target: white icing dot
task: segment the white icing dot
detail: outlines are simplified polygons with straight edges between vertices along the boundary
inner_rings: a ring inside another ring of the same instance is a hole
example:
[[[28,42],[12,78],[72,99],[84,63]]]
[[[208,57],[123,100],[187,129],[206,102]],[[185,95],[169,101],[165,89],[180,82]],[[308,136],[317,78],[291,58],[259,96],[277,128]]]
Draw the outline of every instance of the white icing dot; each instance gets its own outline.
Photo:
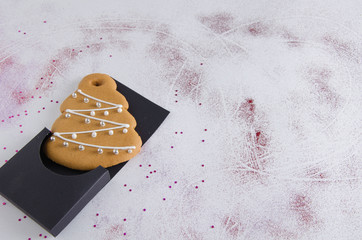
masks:
[[[88,103],[89,101],[89,99],[88,98],[84,98],[84,103]]]
[[[96,132],[92,132],[91,136],[93,137],[93,138],[97,136],[97,133]]]
[[[117,110],[118,113],[121,113],[122,112],[122,108],[120,106]]]
[[[113,135],[114,134],[113,130],[109,130],[109,135]]]
[[[67,113],[65,115],[66,118],[70,118],[71,116],[71,114]]]
[[[119,151],[116,149],[114,149],[113,152],[116,156],[117,155],[119,154]]]
[[[103,128],[105,126],[105,122],[101,121],[100,124]]]
[[[85,118],[85,123],[88,124],[90,123],[90,119],[89,118]]]
[[[99,109],[101,107],[101,103],[99,102],[97,102],[96,105]]]
[[[63,142],[63,146],[68,147],[69,143],[68,145],[68,142]]]
[[[90,114],[91,116],[95,116],[95,111],[91,111]]]
[[[102,154],[103,152],[104,151],[100,148],[97,149],[99,150],[97,150],[99,154]]]
[[[107,116],[109,115],[109,112],[108,111],[104,111],[104,115]]]
[[[127,150],[128,153],[132,153],[132,150],[130,149]]]
[[[79,145],[79,150],[82,151],[85,149],[83,145]]]
[[[127,133],[128,131],[128,129],[124,128],[123,131],[123,133]]]
[[[77,134],[75,133],[73,133],[72,136],[73,139],[76,139],[77,138]]]
[[[72,97],[75,98],[77,98],[77,94],[74,92],[73,94],[72,92]]]
[[[53,136],[51,137],[50,138],[51,141],[55,141],[55,137]]]

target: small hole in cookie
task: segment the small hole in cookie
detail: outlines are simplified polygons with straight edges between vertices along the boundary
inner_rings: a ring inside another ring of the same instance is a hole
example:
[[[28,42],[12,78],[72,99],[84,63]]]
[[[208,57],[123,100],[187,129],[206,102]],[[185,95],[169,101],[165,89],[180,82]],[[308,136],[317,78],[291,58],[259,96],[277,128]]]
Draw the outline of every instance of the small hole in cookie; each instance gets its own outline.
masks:
[[[95,86],[101,86],[103,82],[101,81],[103,80],[95,80],[91,83]]]

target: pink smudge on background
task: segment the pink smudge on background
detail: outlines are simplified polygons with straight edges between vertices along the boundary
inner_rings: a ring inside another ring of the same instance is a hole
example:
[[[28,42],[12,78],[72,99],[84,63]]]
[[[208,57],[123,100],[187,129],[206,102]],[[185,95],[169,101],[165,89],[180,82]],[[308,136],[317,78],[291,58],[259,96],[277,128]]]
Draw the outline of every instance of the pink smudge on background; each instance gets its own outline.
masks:
[[[334,49],[338,55],[349,60],[353,60],[354,62],[358,64],[361,62],[360,57],[359,49],[351,43],[343,41],[334,36],[328,35],[326,35],[322,40],[324,44]]]
[[[105,239],[103,240],[112,240],[122,237],[120,236],[124,236],[123,225],[124,224],[113,224],[105,230]]]
[[[247,149],[243,149],[243,151],[247,151],[247,165],[253,169],[258,170],[262,170],[265,168],[266,160],[261,157],[267,152],[268,145],[270,141],[263,128],[266,127],[263,123],[262,115],[256,111],[256,107],[253,99],[250,98],[243,101],[237,110],[237,117],[248,125],[248,129],[252,129],[247,133],[247,138],[249,145]]]
[[[225,32],[229,31],[233,28],[234,18],[230,13],[220,12],[222,13],[216,13],[211,15],[199,17],[200,22],[206,26],[212,31],[218,34],[221,34]]]
[[[255,37],[260,36],[265,36],[269,34],[270,34],[269,27],[263,23],[261,22],[251,23],[247,28],[247,32],[251,35]]]
[[[317,219],[315,211],[312,210],[311,204],[311,200],[307,195],[301,194],[296,194],[291,197],[290,206],[291,211],[295,213],[299,224],[305,226],[310,227],[315,224],[317,223]]]
[[[240,223],[240,218],[236,218],[232,216],[227,216],[222,219],[222,225],[225,230],[225,231],[229,236],[230,237],[235,239],[238,238],[239,234],[244,232],[245,231],[245,227],[243,227],[241,221]]]
[[[312,83],[317,93],[320,103],[328,104],[332,106],[333,108],[337,108],[340,104],[339,103],[339,96],[329,85],[329,81],[330,83],[332,76],[333,78],[333,73],[331,69],[324,68],[310,67],[312,68],[308,69],[307,76],[308,80]]]

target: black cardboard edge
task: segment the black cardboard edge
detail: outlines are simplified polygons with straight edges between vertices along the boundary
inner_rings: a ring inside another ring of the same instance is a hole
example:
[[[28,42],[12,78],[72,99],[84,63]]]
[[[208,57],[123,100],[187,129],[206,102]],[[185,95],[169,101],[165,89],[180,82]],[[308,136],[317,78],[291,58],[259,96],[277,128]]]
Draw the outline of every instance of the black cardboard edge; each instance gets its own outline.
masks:
[[[36,222],[51,234],[55,236],[63,229],[67,226],[77,213],[81,211],[87,203],[110,180],[109,172],[105,169],[100,167],[81,175],[75,176],[66,176],[55,173],[43,166],[39,153],[43,142],[46,137],[52,135],[48,129],[44,128],[10,160],[0,168],[0,192],[4,197]],[[60,205],[65,202],[57,196],[48,193],[55,189],[63,193],[68,191],[67,202],[73,206],[69,208]],[[60,214],[55,214],[51,217],[46,217],[49,212],[62,210]],[[83,199],[90,199],[87,201],[80,201]],[[57,229],[53,228],[57,225]]]
[[[102,188],[110,181],[110,177],[108,172],[105,172],[102,177],[101,177],[94,183],[93,187],[88,190],[81,198],[70,210],[67,215],[64,216],[53,228],[50,232],[53,236],[57,236],[78,214],[87,204],[87,203],[91,201]]]

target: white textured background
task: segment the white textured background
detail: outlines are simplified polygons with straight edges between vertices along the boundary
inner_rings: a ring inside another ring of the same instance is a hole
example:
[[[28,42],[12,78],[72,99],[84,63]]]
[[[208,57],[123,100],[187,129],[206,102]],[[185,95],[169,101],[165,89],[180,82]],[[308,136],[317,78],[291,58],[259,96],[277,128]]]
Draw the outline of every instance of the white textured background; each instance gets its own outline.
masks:
[[[362,239],[361,129],[362,115],[362,43],[362,4],[357,1],[239,1],[175,1],[106,1],[96,4],[89,1],[9,1],[0,2],[0,164],[8,160],[45,126],[49,128],[59,115],[59,105],[77,86],[82,77],[93,72],[107,73],[156,103],[171,111],[169,117],[144,147],[141,153],[127,164],[121,171],[84,209],[57,238],[109,240],[118,239]],[[53,239],[50,235],[6,200],[0,196],[0,239]]]

